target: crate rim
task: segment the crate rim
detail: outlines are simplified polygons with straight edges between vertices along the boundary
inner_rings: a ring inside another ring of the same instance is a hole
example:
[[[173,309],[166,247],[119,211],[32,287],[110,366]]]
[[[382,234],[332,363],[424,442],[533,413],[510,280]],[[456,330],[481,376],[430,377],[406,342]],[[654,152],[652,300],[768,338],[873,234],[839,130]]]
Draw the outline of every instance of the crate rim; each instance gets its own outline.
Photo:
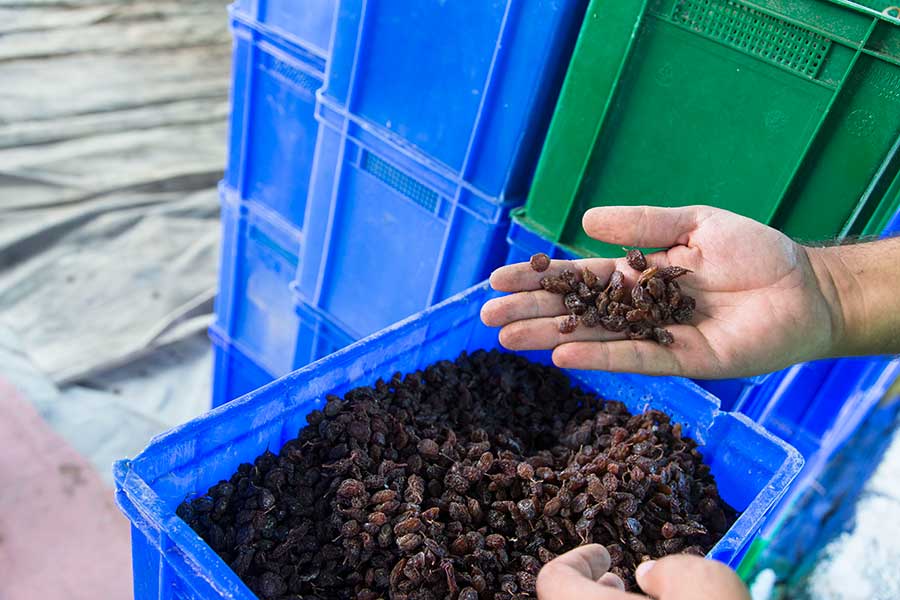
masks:
[[[833,4],[841,6],[870,16],[874,16],[889,22],[900,22],[900,16],[895,17],[887,12],[891,7],[887,7],[882,11],[859,4],[851,0],[826,0]],[[756,5],[755,0],[743,0],[749,4]]]
[[[499,206],[517,206],[526,200],[524,196],[508,196],[505,191],[498,195],[492,195],[478,188],[468,181],[456,170],[420,149],[395,131],[386,128],[362,116],[349,111],[328,95],[327,89],[321,88],[316,93],[317,107],[315,118],[320,124],[335,130],[351,139],[356,143],[366,145],[364,141],[350,134],[347,130],[346,123],[350,123],[371,134],[393,150],[407,155],[414,161],[452,185],[459,187],[487,202]],[[321,107],[345,120],[345,125],[341,126],[321,114]]]
[[[239,191],[233,188],[223,179],[217,185],[220,204],[231,210],[235,211],[238,219],[265,222],[267,226],[277,230],[279,234],[290,238],[296,243],[298,248],[302,247],[305,238],[304,231],[291,224],[281,215],[270,207],[256,200],[241,197]]]
[[[274,42],[276,46],[281,46],[282,51],[288,50],[299,54],[304,59],[316,63],[321,63],[321,74],[324,76],[328,61],[328,49],[321,49],[311,44],[305,44],[296,39],[286,35],[277,29],[259,21],[250,15],[238,9],[234,2],[226,7],[230,28],[233,34],[236,28],[234,24],[239,24],[264,37],[270,42]]]

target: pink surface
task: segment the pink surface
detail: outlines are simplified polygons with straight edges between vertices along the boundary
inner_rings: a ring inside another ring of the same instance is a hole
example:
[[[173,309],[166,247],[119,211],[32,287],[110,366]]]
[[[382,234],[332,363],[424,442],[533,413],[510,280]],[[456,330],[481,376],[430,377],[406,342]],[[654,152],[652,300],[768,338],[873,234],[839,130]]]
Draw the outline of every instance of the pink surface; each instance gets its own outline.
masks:
[[[105,485],[90,465],[47,426],[28,401],[5,381],[0,378],[0,600],[88,600],[123,599],[131,597],[131,571],[129,529],[128,523],[114,505],[112,490]]]

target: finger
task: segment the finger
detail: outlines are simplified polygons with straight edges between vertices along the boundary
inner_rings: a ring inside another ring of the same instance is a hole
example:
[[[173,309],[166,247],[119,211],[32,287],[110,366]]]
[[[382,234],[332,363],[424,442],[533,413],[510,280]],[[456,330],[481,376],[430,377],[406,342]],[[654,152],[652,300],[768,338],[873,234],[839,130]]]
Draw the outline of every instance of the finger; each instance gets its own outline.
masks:
[[[557,557],[550,564],[564,565],[572,569],[582,576],[595,582],[610,569],[611,563],[611,558],[606,548],[599,544],[588,544],[576,548]]]
[[[515,292],[541,289],[540,282],[544,276],[557,276],[564,270],[569,269],[579,273],[583,268],[587,267],[602,280],[607,279],[616,267],[616,261],[612,259],[592,258],[591,259],[563,260],[552,260],[549,268],[541,273],[533,270],[528,262],[512,264],[501,267],[494,271],[490,277],[490,285],[494,290],[506,292]]]
[[[624,581],[617,575],[611,572],[607,572],[597,580],[597,583],[604,586],[615,588],[619,590],[624,591],[625,587]]]
[[[485,303],[481,310],[481,318],[484,324],[490,327],[500,327],[516,321],[561,315],[567,313],[562,296],[543,290],[520,292],[492,299]]]
[[[572,333],[561,333],[558,328],[568,318],[568,314],[561,316],[512,322],[500,330],[500,345],[509,350],[548,350],[555,347],[572,342],[584,342],[588,343],[605,342],[625,339],[625,333],[615,333],[599,327],[587,327],[580,325]]]
[[[552,349],[559,345],[574,342],[589,342],[593,343],[616,340],[625,340],[626,334],[611,332],[601,327],[590,328],[580,325],[571,333],[560,333],[560,324],[568,319],[568,315],[560,316],[516,321],[504,326],[499,333],[499,342],[506,348],[512,350],[529,350]]]
[[[712,209],[702,206],[693,206],[674,208],[667,208],[647,206],[606,206],[589,209],[584,215],[582,224],[585,231],[590,237],[612,244],[643,247],[668,247],[687,244],[689,236]]]
[[[565,343],[556,347],[553,352],[552,359],[554,364],[561,368],[639,373],[651,375],[682,375],[683,368],[672,349],[680,344],[676,333],[672,332],[676,339],[672,346],[663,346],[650,340],[625,340],[600,343],[580,341]]]
[[[733,570],[721,563],[695,556],[683,555],[672,555],[662,559],[641,564],[636,571],[636,579],[642,590],[649,595],[660,600],[749,600],[750,596],[746,588]]]
[[[609,554],[603,546],[592,544],[577,548],[558,557],[543,567],[538,576],[537,583],[537,595],[540,600],[637,600],[639,596],[628,594],[614,587],[598,584],[597,580],[603,577],[610,565]]]

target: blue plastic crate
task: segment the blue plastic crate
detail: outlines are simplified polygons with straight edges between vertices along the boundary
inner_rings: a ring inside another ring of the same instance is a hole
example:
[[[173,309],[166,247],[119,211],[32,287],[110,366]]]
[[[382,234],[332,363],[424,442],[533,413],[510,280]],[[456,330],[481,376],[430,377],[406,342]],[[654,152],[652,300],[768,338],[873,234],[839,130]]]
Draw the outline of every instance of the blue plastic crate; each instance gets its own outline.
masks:
[[[859,497],[870,478],[880,465],[894,438],[900,406],[899,398],[889,392],[872,410],[845,444],[821,461],[815,463],[822,465],[812,477],[808,477],[804,468],[783,500],[787,508],[776,507],[773,517],[784,511],[783,518],[773,519],[773,524],[780,523],[771,539],[762,538],[757,542],[759,558],[748,575],[757,573],[764,568],[773,568],[781,580],[787,579],[788,589],[797,589],[791,584],[804,581],[822,558],[819,549],[824,548],[834,538],[852,527]],[[771,528],[767,527],[764,532],[771,535]]]
[[[442,300],[486,278],[505,259],[509,206],[467,187],[428,162],[385,139],[362,123],[323,101],[317,106],[320,129],[304,234],[304,245],[296,287],[299,297],[328,315],[346,331],[359,339]]]
[[[293,350],[296,346],[300,322],[290,285],[296,271],[302,239],[300,233],[261,207],[242,202],[235,191],[220,184],[222,237],[220,261],[219,290],[216,300],[216,328],[224,337],[240,347],[242,353],[267,372],[277,376],[283,375],[296,367]]]
[[[337,0],[237,0],[231,7],[231,13],[234,17],[254,24],[266,33],[302,47],[308,51],[326,59],[328,55]]]
[[[340,107],[443,164],[463,181],[489,195],[523,200],[584,14],[586,1],[502,0],[483,2],[420,0],[413,2],[377,2],[365,0],[342,0],[337,15],[325,93]]]
[[[222,185],[220,189],[221,201],[222,243],[219,293],[216,300],[216,321],[210,332],[219,347],[229,349],[217,356],[214,383],[214,406],[234,398],[294,369],[306,365],[356,340],[325,314],[299,300],[291,290],[291,283],[296,273],[302,236],[271,213],[238,199],[235,192]],[[233,372],[249,362],[248,373]]]
[[[325,64],[323,59],[267,35],[258,29],[238,20],[232,20],[232,29],[234,38],[229,147],[225,180],[228,186],[237,191],[241,198],[274,211],[291,226],[302,229],[318,126],[315,116],[315,92],[322,86]]]
[[[527,262],[533,254],[543,252],[553,259],[572,260],[581,257],[556,244],[530,229],[518,220],[514,211],[507,238],[509,250],[505,264]],[[745,407],[756,390],[769,379],[772,374],[766,374],[752,377],[717,380],[693,380],[699,385],[720,399],[722,410],[744,412]]]
[[[256,389],[272,381],[276,378],[257,365],[239,350],[220,332],[214,327],[210,327],[209,334],[213,349],[213,373],[212,400],[211,404],[213,408]]]
[[[750,417],[774,434],[792,444],[808,459],[821,450],[830,452],[837,441],[843,442],[881,397],[896,375],[892,362],[885,358],[850,358],[825,360],[797,365],[786,370],[784,377],[770,385],[763,385],[753,399],[747,412]]]
[[[219,557],[174,512],[183,499],[201,493],[267,449],[276,451],[304,425],[308,411],[323,406],[326,394],[342,394],[359,385],[369,385],[396,372],[410,372],[442,359],[453,359],[463,350],[498,348],[497,331],[482,325],[478,314],[483,303],[493,295],[485,283],[285,377],[156,438],[136,458],[117,462],[114,469],[117,502],[132,524],[135,599],[226,598],[249,600],[255,597]],[[708,555],[734,566],[764,523],[766,516],[803,464],[798,452],[740,415],[720,412],[716,399],[687,380],[600,372],[568,371],[575,384],[626,403],[633,412],[652,407],[667,412],[699,442],[724,499],[743,513]],[[549,353],[526,353],[530,358],[547,362]]]
[[[209,336],[213,343],[214,355],[213,388],[212,407],[216,407],[243,395],[277,379],[277,375],[270,374],[242,352],[240,342],[232,341],[214,325],[209,331]],[[338,350],[350,344],[354,341],[335,325],[313,308],[299,302],[295,308],[299,321],[299,329],[297,333],[295,348],[284,349],[285,354],[293,356],[294,368],[302,367]]]
[[[841,359],[834,361],[828,379],[815,393],[817,405],[812,407],[805,419],[798,424],[790,438],[796,439],[799,445],[798,451],[807,455],[806,464],[795,481],[773,511],[772,516],[761,532],[761,540],[770,540],[776,535],[795,504],[822,473],[829,460],[841,450],[865,418],[873,412],[890,387],[900,376],[900,359],[878,358],[863,359]],[[805,372],[801,372],[793,378],[797,385],[802,386]],[[790,395],[779,398],[778,406],[790,403]]]

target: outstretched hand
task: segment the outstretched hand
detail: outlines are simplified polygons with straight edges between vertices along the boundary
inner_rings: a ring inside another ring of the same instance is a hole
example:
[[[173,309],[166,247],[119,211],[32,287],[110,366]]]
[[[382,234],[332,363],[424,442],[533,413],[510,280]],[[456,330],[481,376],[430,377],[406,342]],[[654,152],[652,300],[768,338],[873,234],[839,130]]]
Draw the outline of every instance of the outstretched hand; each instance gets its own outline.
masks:
[[[512,350],[553,349],[553,362],[560,367],[708,378],[741,377],[772,371],[795,363],[831,355],[841,323],[827,284],[822,283],[828,271],[818,264],[815,250],[799,245],[777,230],[736,214],[704,205],[679,208],[631,207],[605,207],[590,209],[583,218],[585,232],[596,240],[628,247],[661,247],[669,249],[647,255],[648,265],[661,267],[677,265],[694,271],[678,280],[683,291],[697,299],[693,322],[667,326],[674,336],[674,343],[666,347],[649,340],[628,340],[626,334],[579,326],[573,333],[560,333],[559,325],[567,313],[560,296],[541,290],[540,278],[569,269],[589,268],[602,279],[617,269],[625,273],[628,286],[633,285],[638,275],[623,259],[590,258],[573,261],[553,261],[545,273],[534,272],[527,262],[503,267],[491,274],[492,288],[512,294],[486,302],[480,314],[485,325],[501,327],[500,344]]]

